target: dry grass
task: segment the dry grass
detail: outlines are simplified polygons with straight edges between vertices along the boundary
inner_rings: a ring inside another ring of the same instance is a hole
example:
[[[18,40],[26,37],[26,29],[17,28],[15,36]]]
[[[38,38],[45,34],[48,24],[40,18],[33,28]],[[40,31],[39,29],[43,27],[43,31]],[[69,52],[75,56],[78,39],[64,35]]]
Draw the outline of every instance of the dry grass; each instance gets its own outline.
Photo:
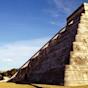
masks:
[[[88,88],[88,86],[78,86],[70,87],[66,86],[68,87],[64,86],[53,85],[49,85],[39,84],[32,84],[42,88]]]
[[[74,87],[66,87],[53,85],[49,85],[39,84],[30,84],[32,85],[21,84],[9,83],[0,83],[0,88],[88,88],[88,86],[84,86]]]
[[[30,85],[17,84],[13,83],[0,83],[0,88],[36,88]]]

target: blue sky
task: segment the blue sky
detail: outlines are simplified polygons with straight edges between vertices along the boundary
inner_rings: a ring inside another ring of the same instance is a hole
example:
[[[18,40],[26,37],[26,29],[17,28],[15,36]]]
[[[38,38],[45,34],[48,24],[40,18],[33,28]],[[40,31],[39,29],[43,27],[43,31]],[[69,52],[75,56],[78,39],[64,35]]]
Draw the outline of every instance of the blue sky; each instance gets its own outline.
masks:
[[[5,70],[10,69],[15,67],[18,68],[27,60],[47,41],[57,32],[59,31],[59,29],[66,25],[66,17],[67,17],[83,2],[88,0],[85,0],[48,0],[0,0],[0,70]]]

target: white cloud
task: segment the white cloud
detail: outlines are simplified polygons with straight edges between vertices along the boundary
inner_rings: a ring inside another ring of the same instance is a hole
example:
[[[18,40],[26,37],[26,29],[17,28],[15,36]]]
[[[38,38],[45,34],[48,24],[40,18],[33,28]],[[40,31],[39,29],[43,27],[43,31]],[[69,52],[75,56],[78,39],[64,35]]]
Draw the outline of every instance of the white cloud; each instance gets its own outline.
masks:
[[[55,5],[58,11],[60,9],[65,11],[65,13],[67,13],[71,12],[71,9],[69,8],[64,0],[53,0]],[[70,1],[69,2],[70,4]]]
[[[52,21],[50,22],[53,26],[54,25],[58,26],[56,21]]]
[[[47,42],[49,38],[41,38],[39,39],[34,39],[29,41],[29,40],[18,41],[9,43],[10,44],[5,44],[1,46],[0,47],[0,68],[1,70],[6,69],[10,69],[14,67],[18,67],[25,63],[25,61],[26,61],[38,50],[43,46],[41,45],[43,45]],[[3,63],[3,67],[2,65]]]
[[[6,58],[8,59],[3,59],[4,62],[10,62],[14,61],[10,58]]]
[[[56,26],[59,26],[59,24],[61,24],[61,20],[64,26],[64,23],[63,22],[65,22],[65,19],[63,19],[63,15],[66,18],[71,12],[70,4],[72,4],[74,2],[70,0],[67,1],[66,0],[47,0],[47,2],[49,6],[49,8],[46,8],[43,11],[44,13],[49,15],[49,17],[51,16],[51,20],[49,21],[49,23]],[[71,3],[69,4],[69,3]],[[62,20],[63,20],[63,21]]]

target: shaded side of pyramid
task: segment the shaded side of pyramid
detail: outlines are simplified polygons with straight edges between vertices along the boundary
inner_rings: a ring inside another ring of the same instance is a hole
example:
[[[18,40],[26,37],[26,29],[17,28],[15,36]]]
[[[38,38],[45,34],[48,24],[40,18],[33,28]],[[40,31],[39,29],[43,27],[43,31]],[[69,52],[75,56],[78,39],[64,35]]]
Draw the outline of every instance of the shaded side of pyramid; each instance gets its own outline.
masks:
[[[68,85],[83,85],[88,84],[88,64],[88,28],[88,4],[86,3],[84,3],[75,11],[67,18],[67,23],[65,27],[63,28],[50,40],[34,55],[22,66],[19,70],[9,81],[15,82],[18,83],[38,83],[51,84]]]

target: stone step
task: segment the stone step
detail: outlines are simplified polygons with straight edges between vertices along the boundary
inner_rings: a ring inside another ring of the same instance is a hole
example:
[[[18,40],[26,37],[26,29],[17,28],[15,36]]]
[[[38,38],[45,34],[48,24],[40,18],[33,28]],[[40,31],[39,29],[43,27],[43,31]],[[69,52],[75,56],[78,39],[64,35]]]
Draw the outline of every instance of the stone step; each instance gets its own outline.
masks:
[[[82,34],[87,35],[88,34],[88,30],[84,27],[85,28],[78,28],[77,32],[81,34],[82,36]]]
[[[78,26],[77,32],[83,34],[84,32],[84,34],[88,33],[88,25],[87,27],[88,22],[87,24],[80,23]]]
[[[86,52],[88,49],[88,47],[86,46],[80,46],[79,44],[75,44],[74,42],[73,47],[73,51],[81,52],[79,51]]]
[[[85,13],[88,13],[88,11],[84,13],[83,13],[82,12],[80,18],[84,17],[82,18],[88,18],[88,15],[86,14]]]
[[[88,10],[85,10],[84,15],[88,15]]]
[[[79,29],[76,30],[84,30],[82,29],[87,30],[88,30],[88,25],[86,24],[80,23],[78,26]]]
[[[80,51],[74,50],[74,53],[73,51],[71,52],[70,53],[70,63],[73,64],[77,64],[84,65],[82,64],[87,65],[88,63],[88,51],[87,50],[83,51]]]
[[[81,18],[80,23],[83,24],[88,24],[88,19]]]
[[[88,86],[88,65],[66,65],[65,69],[66,67],[65,72],[65,85],[70,85],[68,86],[74,85],[75,85],[75,86],[79,84],[80,85],[86,85],[87,84]]]
[[[84,13],[82,13],[80,18],[88,18],[88,15]]]
[[[88,28],[88,23],[86,22],[81,22],[78,24],[83,26],[83,27],[87,26]]]
[[[85,15],[88,15],[88,11],[85,11]]]
[[[87,28],[88,30],[88,23],[84,22],[80,22],[78,26],[78,28],[82,28],[80,29],[84,28]]]
[[[75,37],[75,39],[80,39],[78,38],[83,39],[88,39],[87,32],[83,32],[85,33],[78,33]],[[79,38],[82,37],[84,38]]]
[[[87,56],[82,57],[84,56],[70,56],[70,64],[75,65],[88,65],[88,56],[86,57]]]
[[[84,15],[80,17],[80,20],[88,21],[88,16]]]
[[[70,64],[65,66],[66,71],[73,71],[71,70],[76,71],[81,71],[79,70],[83,71],[82,70],[84,71],[88,71],[88,65],[74,65]]]
[[[84,27],[88,28],[88,25],[82,24],[84,23],[80,23],[79,22],[78,27],[81,26],[79,27]]]
[[[77,30],[83,30],[88,31],[88,26],[82,25],[80,24],[82,23],[80,23]]]
[[[86,42],[82,42],[76,41],[72,43],[74,44],[72,45],[84,46],[84,47],[88,47],[88,44]]]
[[[88,36],[86,35],[80,35],[82,34],[78,35],[80,34],[76,35],[75,39],[77,43],[78,42],[88,43]]]
[[[71,57],[72,56],[76,56],[75,57],[77,56],[82,57],[86,56],[87,59],[88,55],[88,49],[84,50],[86,51],[79,51],[81,52],[75,51],[70,52]]]

